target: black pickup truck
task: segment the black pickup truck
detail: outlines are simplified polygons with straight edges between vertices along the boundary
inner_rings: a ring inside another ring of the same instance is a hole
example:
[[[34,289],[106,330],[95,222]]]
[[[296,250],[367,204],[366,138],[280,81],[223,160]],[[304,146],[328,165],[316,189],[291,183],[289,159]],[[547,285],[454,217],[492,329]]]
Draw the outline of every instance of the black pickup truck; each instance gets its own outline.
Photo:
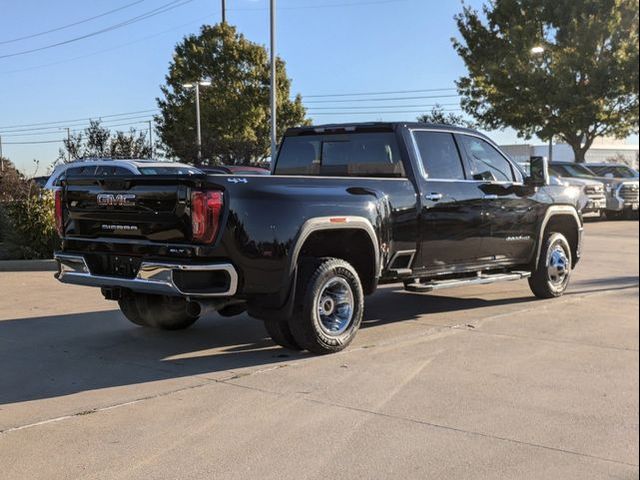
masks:
[[[124,315],[136,324],[167,329],[187,328],[209,309],[230,317],[243,312],[265,321],[267,331],[279,345],[321,353],[337,352],[353,340],[363,318],[364,298],[383,283],[402,283],[409,291],[426,292],[442,288],[528,278],[533,293],[542,299],[563,295],[579,257],[583,225],[574,188],[549,185],[546,161],[534,160],[527,175],[489,139],[476,131],[448,126],[413,123],[372,123],[294,128],[286,133],[272,166],[272,175],[210,175],[67,177],[56,197],[56,218],[64,246],[55,256],[59,265],[58,280],[67,283],[100,287],[106,299],[117,300]]]

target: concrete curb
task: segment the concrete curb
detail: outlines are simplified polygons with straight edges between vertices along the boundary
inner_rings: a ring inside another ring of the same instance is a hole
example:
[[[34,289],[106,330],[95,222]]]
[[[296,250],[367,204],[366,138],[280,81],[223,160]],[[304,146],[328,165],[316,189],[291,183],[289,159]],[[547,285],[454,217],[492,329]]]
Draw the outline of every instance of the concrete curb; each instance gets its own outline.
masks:
[[[0,272],[18,272],[41,271],[57,271],[57,263],[52,259],[46,259],[44,260],[8,260],[0,261]]]

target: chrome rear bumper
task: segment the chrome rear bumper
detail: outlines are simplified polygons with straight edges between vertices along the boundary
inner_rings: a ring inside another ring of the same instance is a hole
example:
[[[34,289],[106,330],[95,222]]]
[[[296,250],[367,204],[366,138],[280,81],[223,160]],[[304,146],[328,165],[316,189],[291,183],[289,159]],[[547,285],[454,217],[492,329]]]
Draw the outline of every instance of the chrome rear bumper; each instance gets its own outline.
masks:
[[[142,262],[135,278],[127,278],[96,275],[92,274],[83,256],[70,254],[56,253],[54,257],[58,264],[58,272],[55,276],[60,282],[72,284],[97,287],[117,287],[129,289],[138,292],[174,296],[197,297],[230,297],[236,293],[238,285],[238,276],[234,266],[228,263],[194,265],[153,262]],[[214,291],[186,291],[178,287],[174,279],[174,271],[205,272],[224,272],[228,277],[225,287]]]

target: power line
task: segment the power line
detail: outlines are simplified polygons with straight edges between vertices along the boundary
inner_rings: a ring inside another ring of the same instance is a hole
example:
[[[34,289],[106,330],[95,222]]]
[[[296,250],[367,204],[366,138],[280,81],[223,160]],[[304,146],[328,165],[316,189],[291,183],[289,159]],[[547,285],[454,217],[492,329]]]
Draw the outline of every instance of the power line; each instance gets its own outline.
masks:
[[[3,140],[3,145],[23,145],[42,144],[59,143],[64,142],[64,138],[59,140],[47,140],[41,141],[19,142],[4,142]]]
[[[89,58],[103,53],[119,49],[124,47],[142,42],[165,34],[182,28],[197,22],[201,22],[203,20],[208,19],[213,15],[206,15],[176,26],[151,35],[145,36],[133,41],[128,42],[104,49],[98,50],[90,53],[53,62],[18,69],[1,71],[0,74],[7,74],[23,72],[66,63],[85,58]]]
[[[137,16],[124,21],[87,34],[44,46],[3,55],[0,56],[0,59],[18,56],[32,53],[72,43],[89,38],[118,29],[169,11],[192,2],[193,0],[173,0],[161,6]]]
[[[10,133],[8,134],[2,133],[2,136],[6,138],[27,137],[50,135],[56,133],[60,130],[67,127],[59,126],[61,127],[51,127],[51,131],[30,131],[30,133]],[[105,124],[101,122],[101,126],[110,130],[120,126],[130,126],[147,123],[148,121],[153,120],[153,117],[144,116],[146,117],[132,117],[135,118],[141,118],[143,119],[131,122],[115,124]],[[70,129],[70,132],[76,133],[79,132],[84,132],[90,125],[85,124],[84,128],[80,128]]]
[[[379,111],[363,112],[359,111],[351,112],[323,112],[309,114],[312,116],[327,115],[383,115],[388,114],[423,113],[427,113],[423,110],[400,110],[398,111]],[[447,109],[442,112],[453,112],[462,111],[462,109]]]
[[[108,118],[115,117],[128,116],[137,114],[157,112],[158,110],[157,108],[155,109],[141,110],[137,111],[114,114],[104,115],[99,115],[92,117],[87,117],[72,119],[56,121],[51,121],[27,124],[21,124],[6,126],[0,126],[0,130],[10,129],[14,128],[46,125],[75,122],[82,121],[87,121],[94,120],[100,118]]]
[[[364,106],[349,106],[343,107],[339,106],[321,107],[311,107],[307,110],[314,110],[312,111],[323,110],[335,110],[358,109],[365,109],[396,108],[429,108],[442,107],[459,106],[459,103],[443,103],[441,104],[419,105],[386,105]]]
[[[409,90],[390,91],[382,92],[365,92],[351,93],[329,94],[303,95],[303,98],[312,98],[335,97],[358,96],[377,95],[407,94],[412,93],[423,93],[427,92],[448,91],[455,91],[457,88],[433,88],[429,89]]]
[[[449,98],[457,98],[461,96],[454,94],[448,95],[423,96],[405,97],[381,98],[364,98],[366,99],[359,98],[355,99],[329,100],[314,100],[306,103],[316,104],[321,103],[339,103],[362,102],[367,102],[392,101],[411,100],[426,99]]]
[[[78,21],[58,27],[48,30],[28,35],[7,40],[0,41],[0,45],[12,43],[24,40],[33,38],[51,33],[65,29],[85,23],[111,14],[131,7],[138,4],[146,0],[138,0],[133,2],[112,10]]]
[[[368,0],[368,1],[348,3],[338,3],[318,5],[306,5],[290,6],[278,7],[277,10],[290,10],[313,9],[345,7],[372,6],[405,2],[410,0]],[[266,7],[257,7],[253,8],[227,8],[227,11],[261,11],[266,9]]]

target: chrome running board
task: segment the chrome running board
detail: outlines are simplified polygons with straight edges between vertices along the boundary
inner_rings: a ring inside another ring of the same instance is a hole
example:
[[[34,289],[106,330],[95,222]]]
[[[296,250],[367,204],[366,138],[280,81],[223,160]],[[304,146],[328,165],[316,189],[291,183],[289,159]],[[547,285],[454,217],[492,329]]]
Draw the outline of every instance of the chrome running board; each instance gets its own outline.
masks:
[[[405,284],[405,289],[412,292],[429,292],[435,290],[474,285],[480,285],[506,281],[514,281],[523,279],[531,276],[531,272],[525,271],[515,271],[510,273],[490,274],[481,274],[476,277],[472,277],[459,279],[439,280],[432,280],[423,284],[418,278],[412,283]]]

